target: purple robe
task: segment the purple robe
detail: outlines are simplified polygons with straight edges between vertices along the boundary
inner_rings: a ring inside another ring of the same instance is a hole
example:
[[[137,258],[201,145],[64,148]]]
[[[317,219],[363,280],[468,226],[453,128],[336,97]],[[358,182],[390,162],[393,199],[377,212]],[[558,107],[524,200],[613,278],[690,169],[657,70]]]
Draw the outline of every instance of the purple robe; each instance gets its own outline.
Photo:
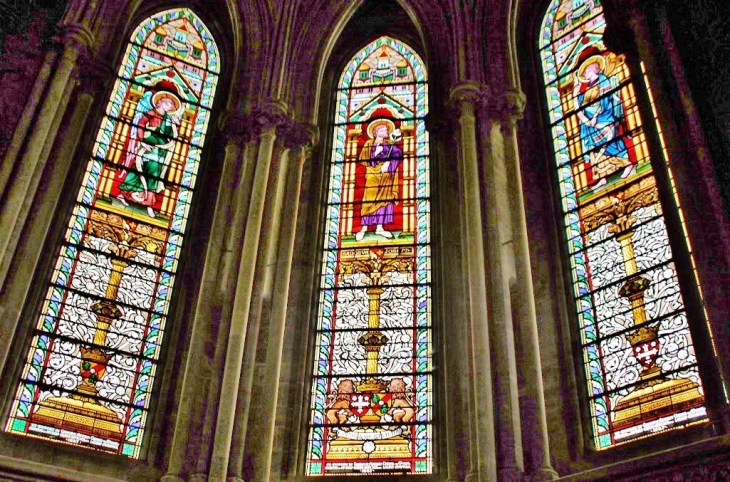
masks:
[[[394,219],[394,204],[399,198],[399,185],[397,171],[403,157],[402,149],[386,139],[381,143],[382,149],[376,154],[377,146],[371,139],[365,143],[359,159],[364,162],[366,168],[365,179],[365,185],[360,222],[361,226],[368,226],[392,224]],[[382,164],[389,160],[389,165],[386,172],[381,172]]]

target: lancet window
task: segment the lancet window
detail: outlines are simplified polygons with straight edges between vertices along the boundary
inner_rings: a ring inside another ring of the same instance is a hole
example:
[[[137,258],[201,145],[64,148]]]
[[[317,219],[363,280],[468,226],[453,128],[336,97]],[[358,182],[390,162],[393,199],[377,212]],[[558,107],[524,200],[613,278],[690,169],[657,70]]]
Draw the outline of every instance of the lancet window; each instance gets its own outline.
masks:
[[[80,186],[68,191],[76,198],[29,347],[5,430],[12,433],[138,458],[143,441],[176,274],[220,68],[218,50],[207,28],[190,9],[180,8],[160,12],[146,19],[135,29],[128,44]]]
[[[308,475],[427,474],[432,472],[431,280],[428,134],[423,120],[428,111],[426,73],[423,62],[405,43],[383,36],[365,47],[347,65],[336,90],[332,148],[317,319],[306,471]]]
[[[639,110],[635,82],[641,72],[630,72],[623,56],[609,51],[602,40],[606,23],[599,0],[553,0],[543,21],[539,43],[568,252],[575,311],[590,410],[593,446],[600,450],[670,430],[707,422],[706,403],[683,297],[653,168],[662,164],[650,158],[644,121],[657,122],[652,113]]]

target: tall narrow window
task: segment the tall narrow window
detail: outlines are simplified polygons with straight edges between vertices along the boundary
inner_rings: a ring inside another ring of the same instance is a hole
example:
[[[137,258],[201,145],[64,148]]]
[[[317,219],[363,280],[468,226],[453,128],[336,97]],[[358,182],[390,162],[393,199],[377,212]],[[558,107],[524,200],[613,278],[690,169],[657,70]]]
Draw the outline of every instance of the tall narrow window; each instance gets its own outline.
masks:
[[[603,42],[605,20],[598,0],[553,0],[544,19],[539,44],[546,89],[573,284],[573,290],[589,399],[594,445],[600,450],[650,435],[707,421],[704,395],[678,278],[641,118],[652,118],[651,112],[639,112],[634,83],[623,57],[607,50]]]
[[[219,71],[219,52],[207,29],[194,13],[185,8],[164,11],[145,20],[134,32],[129,42],[80,187],[69,192],[76,200],[25,363],[5,431],[26,435],[135,458],[139,457],[178,261]]]
[[[431,420],[431,335],[429,178],[428,137],[423,119],[427,112],[426,73],[421,60],[407,45],[384,36],[365,47],[348,64],[337,88],[333,147],[326,216],[312,392],[307,464],[307,475],[366,474],[427,474],[432,471]]]

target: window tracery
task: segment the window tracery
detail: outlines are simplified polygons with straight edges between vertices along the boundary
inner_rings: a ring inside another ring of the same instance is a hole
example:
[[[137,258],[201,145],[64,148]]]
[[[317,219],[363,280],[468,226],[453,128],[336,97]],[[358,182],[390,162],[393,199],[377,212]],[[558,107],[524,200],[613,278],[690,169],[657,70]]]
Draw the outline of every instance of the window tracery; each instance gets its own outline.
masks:
[[[603,449],[662,432],[708,421],[705,397],[668,233],[642,121],[652,113],[640,112],[633,78],[623,56],[609,51],[602,41],[606,23],[599,0],[553,0],[543,20],[539,43],[573,285],[573,292],[588,392],[594,447]]]
[[[427,474],[432,472],[431,416],[432,412],[431,345],[429,150],[424,118],[428,111],[426,73],[421,59],[403,42],[383,36],[365,47],[348,63],[337,88],[332,157],[326,215],[324,252],[320,284],[306,474],[311,475],[401,474]]]
[[[195,187],[196,178],[220,70],[218,50],[207,28],[191,10],[182,7],[157,13],[141,23],[131,36],[69,219],[5,429],[11,432],[139,459],[180,254]]]

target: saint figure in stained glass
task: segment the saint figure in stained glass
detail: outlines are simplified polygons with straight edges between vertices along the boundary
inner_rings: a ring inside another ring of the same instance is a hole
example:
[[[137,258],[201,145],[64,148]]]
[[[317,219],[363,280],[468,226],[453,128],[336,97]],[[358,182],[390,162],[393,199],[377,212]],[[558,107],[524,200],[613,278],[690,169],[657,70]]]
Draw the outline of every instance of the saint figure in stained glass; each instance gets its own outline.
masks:
[[[370,138],[363,145],[359,158],[363,162],[360,170],[360,182],[364,184],[359,217],[361,228],[355,235],[356,241],[362,241],[367,230],[374,226],[376,234],[384,238],[392,238],[393,234],[384,228],[385,225],[394,225],[395,205],[400,196],[399,189],[398,173],[403,157],[402,148],[397,144],[401,137],[401,132],[397,129],[392,121],[384,118],[371,122],[367,129]]]
[[[127,153],[121,165],[132,170],[120,169],[117,173],[115,187],[120,193],[115,197],[125,206],[129,206],[128,201],[135,202],[146,207],[149,217],[155,218],[155,208],[159,209],[162,200],[160,195],[165,187],[163,182],[172,157],[174,142],[177,137],[180,123],[180,113],[182,105],[174,83],[163,81],[154,86],[144,94],[137,106],[128,143],[125,149]]]
[[[626,134],[623,104],[617,87],[619,83],[616,73],[619,61],[614,54],[596,54],[587,56],[584,61],[579,58],[579,66],[575,74],[574,91],[575,107],[580,123],[580,134],[581,146],[586,164],[586,172],[589,185],[595,189],[607,183],[607,177],[620,169],[620,178],[626,178],[634,169],[636,160],[631,160],[627,144],[631,140]]]

